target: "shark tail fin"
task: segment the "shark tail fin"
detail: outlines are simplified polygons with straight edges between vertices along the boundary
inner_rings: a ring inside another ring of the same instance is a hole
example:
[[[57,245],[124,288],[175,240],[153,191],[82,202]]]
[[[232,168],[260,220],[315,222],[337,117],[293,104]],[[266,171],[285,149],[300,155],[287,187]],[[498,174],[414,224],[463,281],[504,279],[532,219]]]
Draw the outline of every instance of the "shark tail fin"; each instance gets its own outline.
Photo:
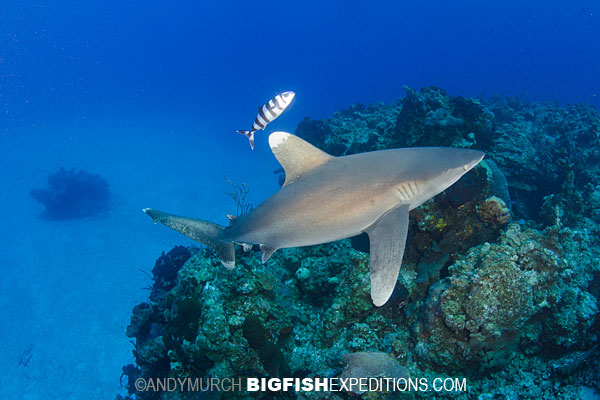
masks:
[[[225,227],[205,220],[189,218],[166,213],[155,209],[146,208],[142,210],[153,219],[154,223],[160,223],[194,240],[215,250],[223,265],[228,269],[233,269],[235,265],[235,252],[233,242],[223,239],[223,232]]]
[[[248,137],[250,144],[251,148],[254,149],[254,132],[256,131],[250,130],[251,131],[245,130],[237,130],[237,132]]]

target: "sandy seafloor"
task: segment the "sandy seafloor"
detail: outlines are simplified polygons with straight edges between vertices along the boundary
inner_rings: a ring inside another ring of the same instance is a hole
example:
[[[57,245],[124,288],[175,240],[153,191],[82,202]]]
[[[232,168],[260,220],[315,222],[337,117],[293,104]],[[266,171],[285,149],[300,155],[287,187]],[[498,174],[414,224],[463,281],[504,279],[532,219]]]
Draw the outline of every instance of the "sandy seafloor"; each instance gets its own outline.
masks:
[[[147,298],[150,280],[141,270],[150,272],[157,257],[177,244],[191,245],[193,242],[164,227],[156,225],[140,210],[144,207],[153,207],[176,213],[208,219],[225,225],[227,213],[235,213],[235,203],[224,193],[231,189],[225,177],[236,183],[247,182],[250,187],[249,199],[256,204],[279,188],[273,171],[278,165],[269,151],[265,132],[258,132],[257,149],[251,152],[246,139],[232,132],[203,126],[202,122],[177,119],[159,121],[151,117],[129,116],[69,121],[25,127],[18,133],[0,136],[0,178],[3,189],[2,201],[0,307],[2,355],[0,359],[0,399],[113,399],[121,390],[119,380],[122,366],[133,361],[131,351],[133,347],[125,333],[132,307]],[[62,167],[73,167],[102,175],[109,183],[115,207],[107,217],[78,220],[50,221],[38,218],[43,207],[30,198],[29,192],[32,188],[45,187],[47,175]],[[32,344],[32,358],[26,367],[18,365],[20,356]]]

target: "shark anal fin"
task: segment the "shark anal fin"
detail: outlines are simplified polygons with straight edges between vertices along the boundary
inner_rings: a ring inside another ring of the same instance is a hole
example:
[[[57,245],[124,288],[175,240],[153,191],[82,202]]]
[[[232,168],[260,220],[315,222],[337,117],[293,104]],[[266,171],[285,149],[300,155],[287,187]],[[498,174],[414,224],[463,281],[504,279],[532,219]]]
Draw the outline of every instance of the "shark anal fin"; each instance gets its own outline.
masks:
[[[260,245],[260,246],[262,262],[264,264],[272,255],[277,249],[277,248],[270,247],[263,244]]]
[[[379,307],[385,304],[391,296],[395,286],[399,272],[405,247],[408,229],[409,215],[409,206],[403,205],[388,212],[366,230],[369,236],[370,246],[370,264],[371,296],[374,304]]]
[[[286,176],[283,187],[291,183],[305,172],[323,164],[334,157],[326,153],[307,142],[294,135],[284,132],[274,132],[269,137],[269,144],[273,153],[283,168]]]

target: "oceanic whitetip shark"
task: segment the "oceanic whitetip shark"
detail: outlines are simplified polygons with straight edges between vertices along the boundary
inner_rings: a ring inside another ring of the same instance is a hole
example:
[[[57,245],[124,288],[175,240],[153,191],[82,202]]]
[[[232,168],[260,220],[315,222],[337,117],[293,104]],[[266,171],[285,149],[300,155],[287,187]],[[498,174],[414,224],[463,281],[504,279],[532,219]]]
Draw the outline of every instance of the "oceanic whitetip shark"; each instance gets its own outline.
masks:
[[[396,283],[404,251],[409,222],[409,212],[450,186],[482,160],[485,154],[477,150],[449,148],[408,148],[384,150],[339,157],[331,156],[298,137],[286,132],[274,132],[269,137],[269,144],[275,156],[284,169],[286,178],[283,187],[247,214],[232,219],[230,225],[226,227],[207,221],[174,215],[147,208],[143,210],[155,223],[159,222],[216,251],[224,266],[231,270],[235,263],[234,243],[242,244],[246,249],[251,244],[259,244],[262,254],[262,263],[266,262],[276,249],[320,244],[350,237],[366,232],[370,242],[371,297],[375,306],[382,306],[390,298]]]

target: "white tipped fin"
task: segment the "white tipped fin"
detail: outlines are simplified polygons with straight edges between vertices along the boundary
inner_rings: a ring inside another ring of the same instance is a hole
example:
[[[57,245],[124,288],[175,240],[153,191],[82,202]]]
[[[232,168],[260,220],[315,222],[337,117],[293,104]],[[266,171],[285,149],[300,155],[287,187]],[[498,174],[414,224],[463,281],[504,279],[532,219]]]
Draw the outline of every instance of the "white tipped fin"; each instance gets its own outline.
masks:
[[[261,256],[262,260],[261,260],[263,264],[268,260],[277,249],[275,248],[270,247],[263,244],[260,245],[261,252]]]
[[[379,307],[385,304],[392,294],[396,283],[404,252],[408,229],[409,217],[409,207],[405,205],[391,210],[366,230],[369,236],[370,246],[370,265],[371,295],[374,305]]]
[[[242,243],[243,250],[244,252],[248,252],[252,250],[253,246],[253,244],[246,243]]]
[[[269,144],[275,156],[284,169],[286,177],[283,187],[294,181],[304,173],[312,169],[325,163],[334,157],[326,153],[296,136],[286,132],[273,132],[269,137]]]
[[[160,220],[159,215],[161,215],[154,210],[155,209],[147,208],[143,208],[142,210],[143,212],[151,217],[154,224],[157,224]]]
[[[235,266],[235,261],[228,260],[230,261],[221,260],[222,265],[228,270],[233,270]]]

